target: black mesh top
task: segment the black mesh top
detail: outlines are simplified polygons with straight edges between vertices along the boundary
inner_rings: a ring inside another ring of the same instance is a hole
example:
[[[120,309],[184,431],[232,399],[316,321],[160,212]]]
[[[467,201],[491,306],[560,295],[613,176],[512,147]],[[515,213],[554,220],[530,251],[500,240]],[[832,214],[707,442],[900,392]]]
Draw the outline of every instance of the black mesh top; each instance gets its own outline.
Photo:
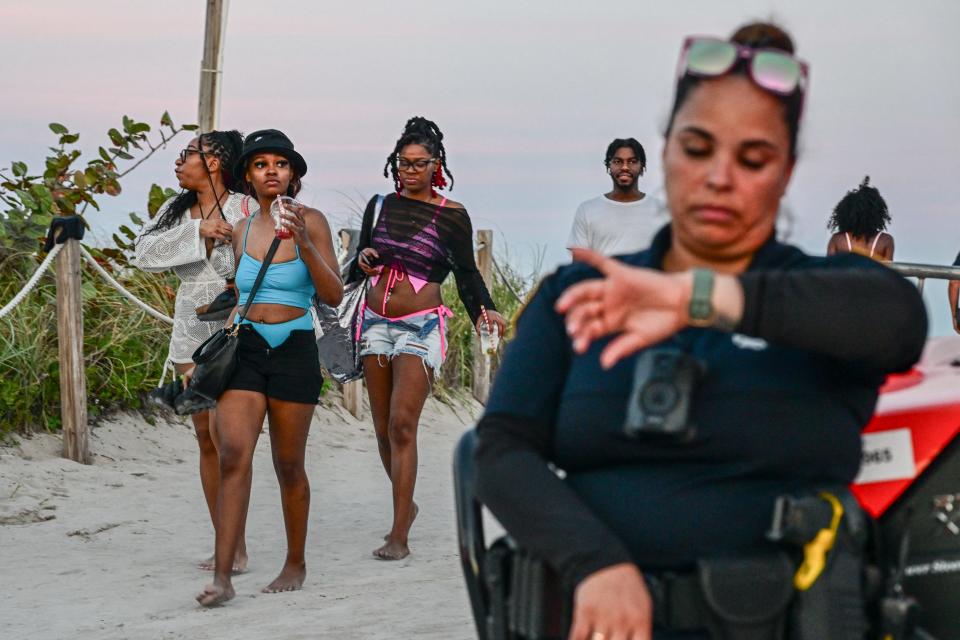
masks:
[[[442,283],[452,270],[456,279],[459,295],[474,324],[481,315],[481,305],[492,311],[495,307],[476,265],[473,250],[473,232],[470,219],[465,209],[437,205],[393,194],[385,196],[377,225],[371,229],[377,197],[372,198],[365,209],[357,252],[371,246],[378,252],[384,268],[390,268],[429,282]],[[354,260],[347,282],[357,281],[364,275]]]

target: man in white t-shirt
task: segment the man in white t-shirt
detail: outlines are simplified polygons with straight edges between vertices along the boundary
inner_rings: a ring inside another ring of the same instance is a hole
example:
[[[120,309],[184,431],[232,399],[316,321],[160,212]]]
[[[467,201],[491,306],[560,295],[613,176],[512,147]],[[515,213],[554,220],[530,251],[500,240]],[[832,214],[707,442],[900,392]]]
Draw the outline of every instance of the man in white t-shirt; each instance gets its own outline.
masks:
[[[617,138],[608,147],[604,162],[614,187],[609,193],[584,202],[578,207],[567,245],[568,249],[579,247],[589,248],[608,256],[632,253],[648,247],[656,231],[669,221],[664,207],[649,195],[639,190],[638,179],[645,173],[646,165],[645,153],[641,144],[634,138],[621,139]]]

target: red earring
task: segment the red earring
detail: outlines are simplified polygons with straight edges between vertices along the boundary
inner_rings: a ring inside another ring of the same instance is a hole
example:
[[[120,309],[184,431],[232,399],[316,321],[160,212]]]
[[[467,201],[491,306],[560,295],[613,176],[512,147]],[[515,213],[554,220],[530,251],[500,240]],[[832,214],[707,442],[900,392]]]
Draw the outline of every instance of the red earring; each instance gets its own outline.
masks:
[[[443,189],[447,184],[442,170],[442,166],[438,161],[436,170],[432,178],[432,185],[439,189]]]

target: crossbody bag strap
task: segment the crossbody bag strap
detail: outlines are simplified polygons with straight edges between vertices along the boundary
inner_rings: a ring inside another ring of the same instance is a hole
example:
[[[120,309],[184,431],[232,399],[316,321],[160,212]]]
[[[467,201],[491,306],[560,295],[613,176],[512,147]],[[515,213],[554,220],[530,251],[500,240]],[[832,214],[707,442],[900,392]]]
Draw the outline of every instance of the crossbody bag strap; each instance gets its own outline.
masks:
[[[372,237],[373,228],[377,225],[381,213],[384,200],[384,196],[381,194],[377,196],[377,201],[375,206],[373,219],[371,227],[371,239]]]
[[[245,319],[249,309],[260,286],[268,268],[273,259],[281,240],[275,237],[272,242],[264,259],[251,290],[247,301],[242,310],[238,323]]]
[[[384,199],[384,195],[378,195],[374,210],[373,219],[371,226],[371,243],[373,230],[379,219]],[[344,265],[343,269],[358,259],[359,253],[359,249]]]
[[[370,246],[372,246],[373,240],[373,233],[381,214],[385,198],[383,194],[378,194],[377,196],[372,223],[370,231]],[[359,258],[359,250],[354,258],[358,260]],[[369,276],[364,276],[365,281],[369,281]]]

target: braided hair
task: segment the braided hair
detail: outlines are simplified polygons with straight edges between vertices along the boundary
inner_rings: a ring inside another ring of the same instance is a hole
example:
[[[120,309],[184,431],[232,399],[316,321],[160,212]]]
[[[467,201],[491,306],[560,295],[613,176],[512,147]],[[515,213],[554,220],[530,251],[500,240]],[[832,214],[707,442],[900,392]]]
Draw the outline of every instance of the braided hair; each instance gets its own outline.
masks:
[[[220,160],[220,175],[227,190],[235,193],[243,191],[244,186],[241,178],[233,175],[233,167],[242,150],[243,136],[238,130],[213,131],[199,135],[198,144],[203,149],[204,154],[217,156]],[[159,217],[154,225],[149,229],[148,233],[159,233],[170,229],[180,224],[183,215],[198,202],[198,197],[195,191],[183,189]],[[212,182],[212,175],[207,177]]]
[[[447,186],[444,174],[450,179],[450,190],[453,189],[454,179],[447,165],[446,152],[443,143],[443,134],[435,123],[420,116],[414,116],[408,120],[401,135],[396,144],[392,153],[388,156],[383,172],[384,177],[388,177],[388,169],[392,176],[397,193],[401,193],[402,185],[399,177],[398,158],[401,150],[405,147],[412,144],[418,144],[424,147],[438,162],[438,166],[432,178],[432,185],[440,190]]]
[[[827,228],[832,231],[850,233],[855,237],[870,238],[885,230],[887,225],[891,220],[886,202],[877,189],[869,184],[869,176],[866,176],[861,184],[856,189],[849,191],[836,206],[827,224]]]

